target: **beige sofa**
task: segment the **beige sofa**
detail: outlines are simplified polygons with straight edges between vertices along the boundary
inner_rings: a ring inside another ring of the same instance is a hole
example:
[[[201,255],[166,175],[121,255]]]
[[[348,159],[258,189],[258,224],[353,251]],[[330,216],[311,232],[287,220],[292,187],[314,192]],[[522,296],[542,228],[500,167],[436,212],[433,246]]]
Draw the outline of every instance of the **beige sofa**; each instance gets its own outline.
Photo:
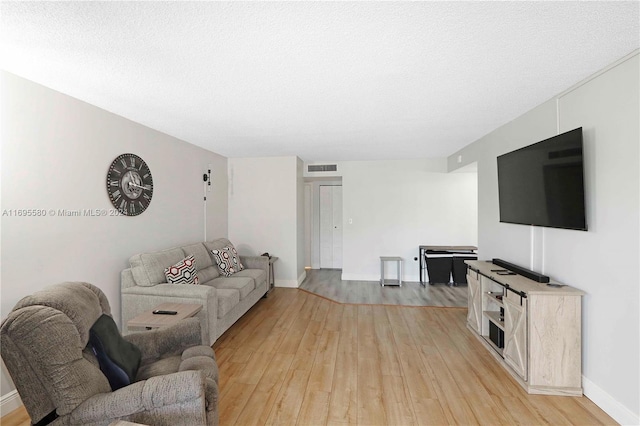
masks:
[[[267,257],[257,256],[239,256],[245,269],[227,277],[221,276],[210,250],[218,250],[231,244],[229,240],[222,238],[216,240],[192,244],[152,253],[136,254],[130,258],[130,267],[121,272],[121,314],[123,335],[137,330],[128,330],[127,321],[143,312],[151,309],[162,303],[190,303],[201,304],[204,308],[196,315],[200,320],[203,343],[211,345],[234,323],[268,292],[269,287],[268,282],[269,262]],[[165,277],[165,269],[179,262],[189,255],[193,255],[195,260],[199,285],[179,284],[168,284]]]

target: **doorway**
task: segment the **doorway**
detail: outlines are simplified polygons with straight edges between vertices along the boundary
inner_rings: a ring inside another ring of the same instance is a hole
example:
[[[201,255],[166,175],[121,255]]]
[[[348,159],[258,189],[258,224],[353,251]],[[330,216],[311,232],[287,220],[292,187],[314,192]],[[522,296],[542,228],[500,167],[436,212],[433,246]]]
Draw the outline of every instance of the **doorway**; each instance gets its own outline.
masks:
[[[320,252],[320,268],[338,269],[342,269],[342,186],[336,185],[319,185],[319,192]]]

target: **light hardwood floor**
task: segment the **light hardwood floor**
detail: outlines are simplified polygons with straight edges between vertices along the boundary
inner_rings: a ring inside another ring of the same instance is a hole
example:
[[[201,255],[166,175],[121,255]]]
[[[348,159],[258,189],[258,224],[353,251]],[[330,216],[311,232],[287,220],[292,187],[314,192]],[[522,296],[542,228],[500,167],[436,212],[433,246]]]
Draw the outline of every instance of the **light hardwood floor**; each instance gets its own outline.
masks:
[[[276,288],[218,340],[214,346],[220,369],[220,425],[278,424],[291,425],[359,424],[363,425],[462,424],[530,424],[577,424],[582,425],[615,424],[613,420],[587,398],[529,395],[511,378],[467,329],[465,308],[446,308],[340,304],[297,289]]]
[[[307,276],[299,288],[341,303],[398,305],[407,306],[434,306],[467,307],[467,285],[453,286],[441,284],[423,286],[418,282],[405,282],[400,286],[381,286],[379,282],[369,281],[341,281],[341,270],[333,269],[306,270]]]
[[[384,305],[358,305],[338,303],[298,289],[276,288],[266,298],[261,300],[214,344],[220,371],[220,425],[346,425],[478,424],[585,425],[616,424],[613,420],[587,398],[529,395],[511,378],[467,329],[466,308],[411,307]],[[5,417],[1,420],[4,426],[25,425],[29,422],[14,422]]]

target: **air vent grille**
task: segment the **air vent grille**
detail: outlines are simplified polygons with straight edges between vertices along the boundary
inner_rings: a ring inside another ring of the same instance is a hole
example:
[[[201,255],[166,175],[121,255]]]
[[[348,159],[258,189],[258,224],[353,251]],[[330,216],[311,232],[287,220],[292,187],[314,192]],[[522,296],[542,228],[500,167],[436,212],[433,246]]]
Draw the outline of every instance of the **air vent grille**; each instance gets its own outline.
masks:
[[[330,164],[328,165],[308,165],[308,172],[333,172],[337,171],[337,165],[335,164]]]

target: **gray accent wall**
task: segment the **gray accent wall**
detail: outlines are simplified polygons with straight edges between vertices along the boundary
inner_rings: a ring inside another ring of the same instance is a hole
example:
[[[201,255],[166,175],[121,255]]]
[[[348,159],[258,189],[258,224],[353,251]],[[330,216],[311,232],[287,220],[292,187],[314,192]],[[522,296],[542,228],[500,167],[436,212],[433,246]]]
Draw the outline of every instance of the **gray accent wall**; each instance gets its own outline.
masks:
[[[50,89],[2,71],[1,78],[1,138],[2,142],[1,199],[1,318],[5,317],[20,298],[46,286],[65,281],[86,281],[102,289],[108,298],[116,321],[120,318],[120,271],[127,266],[130,255],[204,240],[204,187],[202,176],[210,163],[212,167],[212,186],[207,195],[207,238],[227,237],[227,159],[223,157]],[[124,153],[135,153],[150,165],[154,183],[154,191],[150,207],[138,217],[109,216],[112,206],[106,192],[106,172],[113,159]],[[47,216],[25,217],[10,212],[24,209],[44,210]],[[3,367],[1,379],[3,397],[14,388]],[[85,216],[85,210],[106,210],[107,216]],[[62,216],[62,211],[80,212],[80,216]]]
[[[585,394],[621,424],[638,424],[640,419],[640,122],[639,56],[636,52],[607,69],[499,128],[448,158],[450,171],[476,161],[478,172],[478,235],[479,257],[485,259],[500,258],[549,275],[552,279],[586,291],[582,306],[583,385]],[[499,223],[496,156],[579,127],[584,128],[585,182],[588,232]]]

